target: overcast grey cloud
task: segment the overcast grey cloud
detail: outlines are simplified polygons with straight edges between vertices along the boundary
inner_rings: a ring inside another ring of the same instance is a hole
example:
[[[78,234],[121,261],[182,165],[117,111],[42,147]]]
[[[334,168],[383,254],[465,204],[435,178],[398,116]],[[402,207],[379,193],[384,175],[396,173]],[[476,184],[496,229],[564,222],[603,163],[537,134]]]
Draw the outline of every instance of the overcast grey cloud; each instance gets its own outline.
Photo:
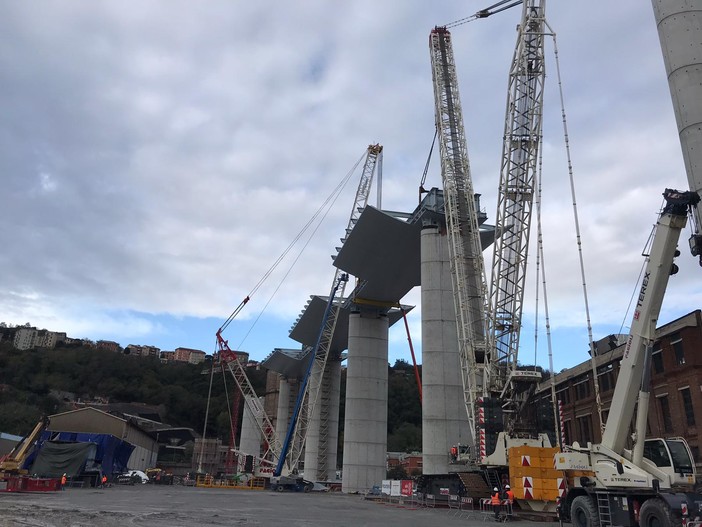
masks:
[[[429,30],[487,7],[476,1],[291,2],[188,1],[0,1],[0,157],[2,244],[0,259],[0,321],[35,324],[82,335],[140,334],[146,344],[159,323],[138,313],[182,317],[224,317],[236,306],[293,238],[371,142],[384,144],[383,207],[407,212],[416,206],[417,189],[433,134],[433,100],[428,48]],[[651,6],[646,2],[624,0],[607,6],[606,13],[586,2],[548,2],[548,20],[557,34],[594,324],[620,323],[639,270],[641,250],[655,218],[664,188],[687,186]],[[483,194],[483,208],[494,218],[508,69],[514,47],[518,9],[452,29],[475,189]],[[544,225],[552,318],[563,328],[583,327],[584,321],[553,54],[550,50],[545,117]],[[351,182],[300,261],[302,270],[290,273],[268,310],[291,324],[309,295],[327,293],[332,275],[330,256],[347,222],[354,190]],[[702,297],[697,263],[685,256],[668,296],[663,321],[700,307]],[[438,163],[434,160],[427,184],[440,187]],[[266,299],[277,285],[273,280],[260,295]],[[418,314],[411,319],[418,343]],[[418,304],[416,291],[406,301]]]

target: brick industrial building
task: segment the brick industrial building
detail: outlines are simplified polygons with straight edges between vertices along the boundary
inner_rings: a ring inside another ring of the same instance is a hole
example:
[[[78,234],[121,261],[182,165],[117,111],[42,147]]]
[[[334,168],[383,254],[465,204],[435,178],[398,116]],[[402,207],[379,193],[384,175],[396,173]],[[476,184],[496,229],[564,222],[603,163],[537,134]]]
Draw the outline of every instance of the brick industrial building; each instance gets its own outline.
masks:
[[[657,328],[651,363],[651,392],[647,432],[647,437],[685,437],[689,444],[699,471],[702,461],[699,456],[701,443],[697,425],[702,426],[702,312],[697,310]],[[561,402],[565,445],[577,441],[582,444],[602,441],[594,389],[592,363],[588,361],[555,375],[556,399]],[[605,422],[613,394],[620,363],[625,346],[622,337],[612,336],[599,342],[596,351],[596,366],[601,400],[602,418]],[[536,397],[540,405],[551,405],[551,379],[541,382],[537,390]]]

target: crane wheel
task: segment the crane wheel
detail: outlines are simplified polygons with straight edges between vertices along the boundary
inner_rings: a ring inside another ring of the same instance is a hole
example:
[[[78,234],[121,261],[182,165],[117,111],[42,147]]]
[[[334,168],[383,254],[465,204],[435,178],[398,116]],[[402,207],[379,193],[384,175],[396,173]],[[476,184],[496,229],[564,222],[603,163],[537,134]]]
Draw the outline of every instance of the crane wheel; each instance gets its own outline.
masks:
[[[670,508],[663,500],[656,498],[652,498],[645,501],[640,508],[639,519],[639,523],[640,527],[672,527],[675,525],[672,518]]]
[[[600,527],[600,519],[595,505],[592,499],[586,495],[582,495],[574,498],[571,507],[571,520],[573,527]]]

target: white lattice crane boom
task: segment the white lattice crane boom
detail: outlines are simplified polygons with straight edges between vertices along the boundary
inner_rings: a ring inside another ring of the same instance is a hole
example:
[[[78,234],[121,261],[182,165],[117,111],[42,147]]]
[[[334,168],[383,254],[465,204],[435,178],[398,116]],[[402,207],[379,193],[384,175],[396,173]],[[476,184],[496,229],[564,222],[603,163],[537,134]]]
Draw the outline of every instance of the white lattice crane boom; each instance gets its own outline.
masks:
[[[471,430],[475,430],[476,420],[476,402],[483,392],[484,361],[487,355],[486,330],[486,304],[487,290],[478,221],[470,172],[459,91],[450,33],[445,27],[437,27],[430,33],[430,48],[434,89],[436,126],[438,131],[449,253],[455,310],[457,319],[458,343],[464,398]]]
[[[537,164],[542,132],[543,99],[545,75],[544,54],[545,0],[528,0],[523,3],[522,19],[518,29],[518,38],[509,73],[508,92],[496,219],[496,236],[493,248],[489,309],[489,324],[490,340],[493,344],[487,372],[489,391],[505,400],[509,410],[516,411],[515,407],[509,408],[515,399],[508,381],[516,369],[520,335],[533,200],[537,173]]]
[[[329,358],[330,350],[347,281],[340,279],[343,272],[337,268],[330,291],[330,312],[323,321],[318,346],[314,351],[312,369],[305,389],[302,407],[296,422],[289,453],[290,467],[297,467],[303,452],[309,420],[314,416],[315,406],[321,402],[328,403],[331,388],[325,385],[325,372]],[[344,236],[341,240],[343,245],[367,204],[376,168],[382,163],[382,144],[368,145],[365,162]],[[320,429],[318,451],[318,477],[326,479],[327,465],[326,467],[327,453],[328,421],[324,412],[320,412]],[[329,405],[323,404],[323,409]]]

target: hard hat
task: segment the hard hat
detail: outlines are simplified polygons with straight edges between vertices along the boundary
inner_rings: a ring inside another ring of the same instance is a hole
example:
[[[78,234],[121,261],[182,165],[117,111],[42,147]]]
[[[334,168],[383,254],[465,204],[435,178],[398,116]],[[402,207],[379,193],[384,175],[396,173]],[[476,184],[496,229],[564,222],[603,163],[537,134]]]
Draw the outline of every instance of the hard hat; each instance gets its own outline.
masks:
[[[505,486],[506,489],[510,489],[510,486],[508,485]]]
[[[493,491],[498,491],[498,488],[496,487],[494,487]]]

